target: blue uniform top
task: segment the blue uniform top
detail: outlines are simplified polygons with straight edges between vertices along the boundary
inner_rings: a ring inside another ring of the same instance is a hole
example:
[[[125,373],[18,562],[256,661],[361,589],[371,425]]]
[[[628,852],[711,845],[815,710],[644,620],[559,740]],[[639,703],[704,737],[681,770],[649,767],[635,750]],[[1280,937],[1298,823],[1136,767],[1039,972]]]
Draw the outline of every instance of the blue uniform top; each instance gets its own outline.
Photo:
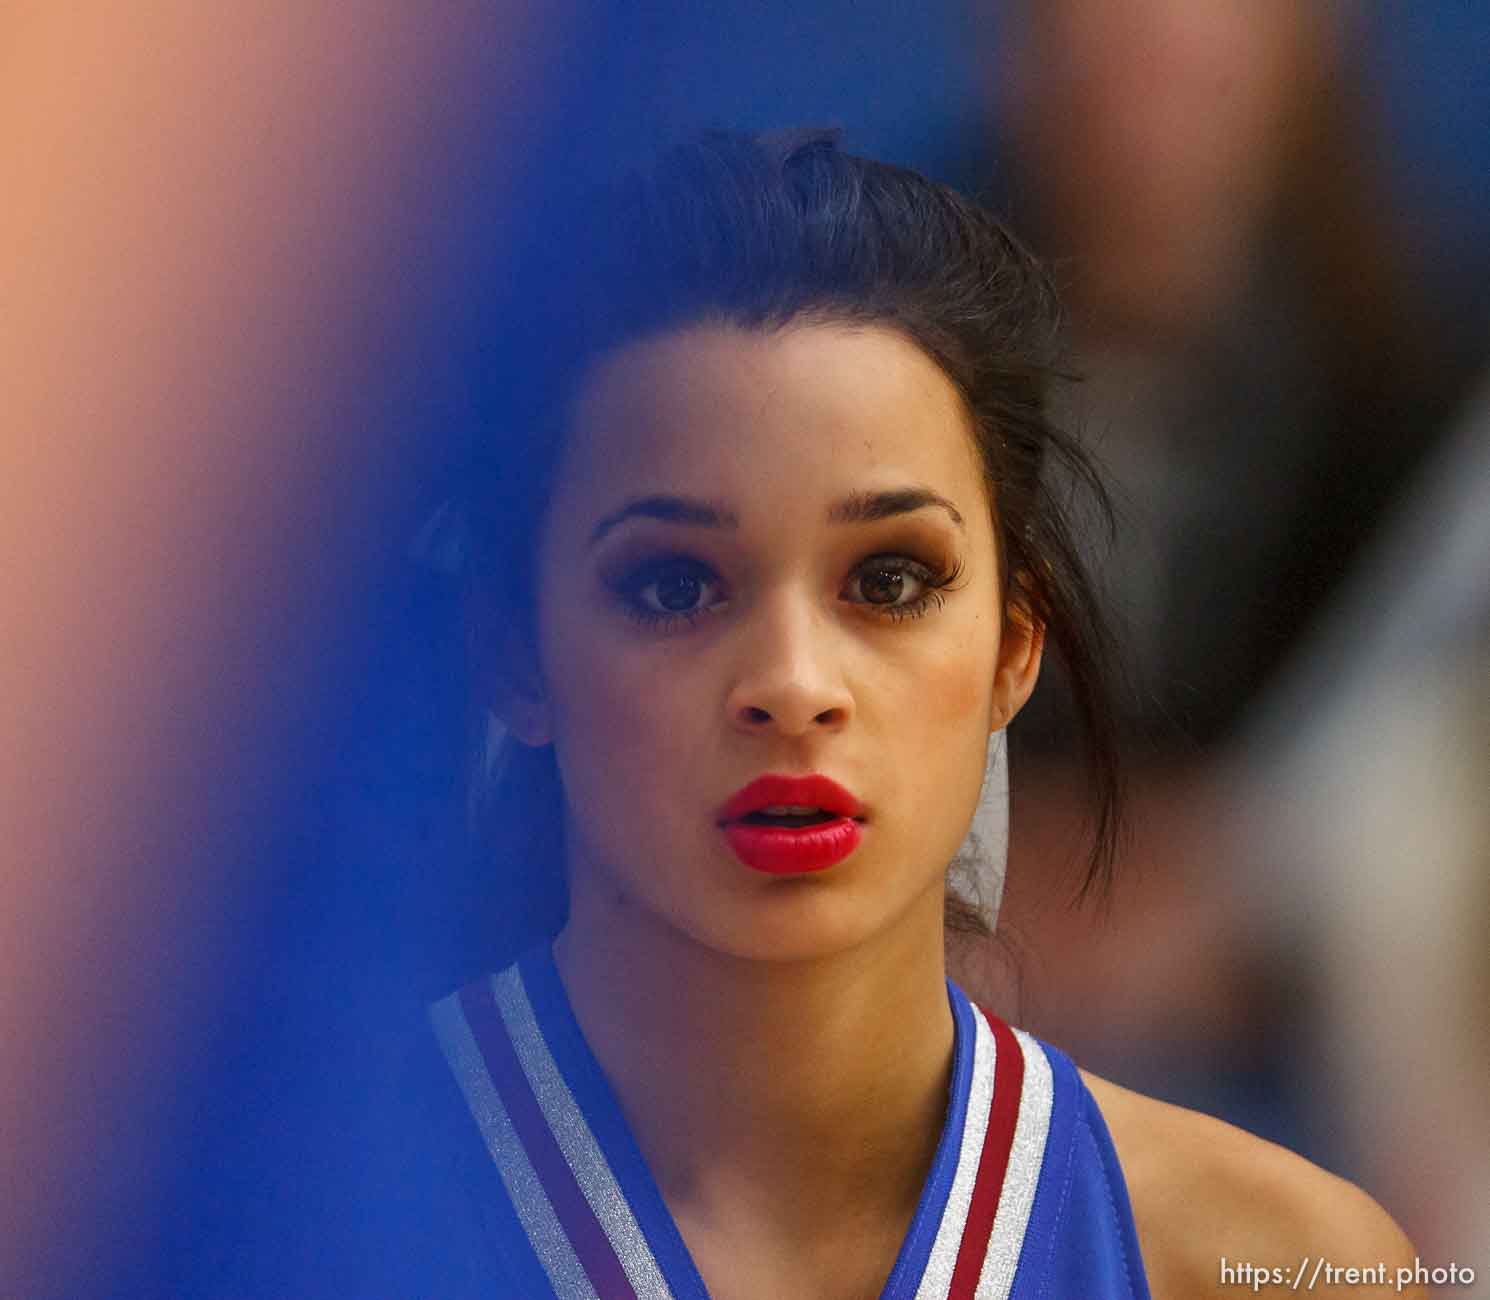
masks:
[[[447,1108],[443,1140],[451,1143],[466,1213],[452,1214],[446,1227],[473,1234],[444,1253],[444,1264],[460,1272],[476,1294],[559,1300],[707,1300],[708,1293],[595,1057],[585,1042],[545,942],[497,975],[482,978],[433,1005],[429,1014],[460,1103]],[[1033,1300],[1037,1297],[1143,1300],[1149,1295],[1126,1187],[1102,1114],[1067,1056],[980,1009],[952,982],[947,983],[955,1030],[953,1074],[944,1129],[916,1211],[880,1300]]]

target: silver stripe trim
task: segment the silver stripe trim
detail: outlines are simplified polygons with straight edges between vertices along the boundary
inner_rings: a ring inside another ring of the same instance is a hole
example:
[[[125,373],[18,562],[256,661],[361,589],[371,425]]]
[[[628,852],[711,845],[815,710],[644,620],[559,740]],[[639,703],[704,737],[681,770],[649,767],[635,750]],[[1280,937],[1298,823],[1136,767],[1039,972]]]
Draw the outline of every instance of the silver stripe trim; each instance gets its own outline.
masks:
[[[637,1295],[652,1300],[671,1300],[671,1293],[633,1211],[558,1066],[549,1051],[516,965],[490,978],[497,1005],[526,1076],[546,1120],[585,1197],[607,1235],[626,1276]]]
[[[929,1258],[915,1295],[915,1300],[947,1300],[968,1217],[975,1182],[986,1136],[994,1088],[996,1045],[990,1028],[982,1013],[975,1006],[971,1011],[975,1026],[974,1053],[965,1125],[953,1182]]]
[[[568,1300],[599,1300],[556,1215],[518,1137],[469,1026],[457,992],[430,1006],[429,1013],[434,1029],[530,1243],[558,1295]]]
[[[1053,1103],[1053,1081],[1050,1063],[1039,1043],[1023,1030],[1012,1029],[1024,1056],[1024,1078],[1007,1168],[986,1255],[975,1293],[975,1300],[1008,1300],[1020,1257],[1044,1157]]]

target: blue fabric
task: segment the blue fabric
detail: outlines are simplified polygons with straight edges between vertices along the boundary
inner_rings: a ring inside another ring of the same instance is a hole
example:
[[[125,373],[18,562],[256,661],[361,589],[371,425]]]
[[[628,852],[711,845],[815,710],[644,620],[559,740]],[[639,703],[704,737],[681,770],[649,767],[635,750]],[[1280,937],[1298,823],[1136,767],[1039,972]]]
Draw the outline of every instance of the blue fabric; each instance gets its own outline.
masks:
[[[677,1300],[709,1300],[706,1287],[625,1121],[618,1103],[577,1022],[553,960],[551,947],[546,943],[525,953],[518,966],[546,1043],[628,1199]],[[966,1118],[975,1036],[974,1009],[964,993],[948,980],[948,997],[954,1020],[954,1054],[949,1109],[931,1169],[913,1220],[882,1294],[883,1300],[911,1300],[920,1284],[956,1172]],[[509,1208],[507,1215],[514,1229],[520,1230]],[[546,1286],[534,1294],[549,1294]]]
[[[1042,1043],[1052,1068],[1054,1094],[1049,1139],[1019,1265],[1009,1300],[1056,1300],[1079,1296],[1086,1300],[1151,1300],[1129,1197],[1108,1130],[1095,1101],[1072,1062],[1063,1052]]]
[[[545,1041],[648,1240],[659,1267],[676,1300],[709,1300],[708,1292],[655,1181],[623,1117],[618,1101],[584,1038],[553,961],[551,946],[546,942],[526,954],[518,966]]]
[[[1042,1043],[1052,1071],[1052,1107],[1048,1139],[1020,1259],[1011,1290],[1011,1300],[1150,1300],[1129,1199],[1111,1139],[1098,1107],[1068,1056]],[[546,946],[525,956],[519,967],[545,1040],[648,1237],[668,1283],[680,1300],[707,1300],[707,1290],[619,1109],[618,1102],[583,1037]],[[474,1131],[447,1073],[438,1110],[447,1117],[435,1146],[454,1141],[465,1190],[483,1222],[491,1275],[485,1294],[539,1298],[554,1294],[501,1187],[494,1165]],[[882,1294],[882,1300],[905,1300],[920,1283],[954,1175],[965,1124],[977,1013],[961,990],[949,982],[948,993],[955,1026],[952,1102],[917,1211]],[[457,1238],[462,1235],[454,1217],[445,1221]],[[474,1262],[471,1247],[450,1246]]]
[[[944,1208],[954,1180],[966,1121],[975,1036],[974,1010],[965,994],[948,980],[948,997],[955,1021],[954,1053],[949,1108],[930,1173],[914,1216],[882,1294],[882,1300],[898,1300],[915,1295],[930,1256]]]

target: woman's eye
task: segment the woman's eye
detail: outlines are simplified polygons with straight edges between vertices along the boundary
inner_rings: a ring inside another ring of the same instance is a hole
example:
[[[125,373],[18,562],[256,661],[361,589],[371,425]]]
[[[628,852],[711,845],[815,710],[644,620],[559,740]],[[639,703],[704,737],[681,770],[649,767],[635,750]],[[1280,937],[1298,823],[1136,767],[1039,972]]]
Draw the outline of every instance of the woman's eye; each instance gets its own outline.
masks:
[[[865,570],[859,579],[859,589],[868,603],[880,605],[900,604],[908,583],[914,591],[915,579],[902,568],[878,564],[875,568]]]
[[[671,628],[682,622],[692,624],[727,607],[720,580],[704,563],[682,556],[644,562],[608,584],[615,593],[624,613],[644,625]],[[845,598],[878,616],[897,621],[920,617],[946,600],[941,589],[948,587],[961,568],[946,574],[903,555],[879,555],[866,560],[855,569],[845,589]]]
[[[680,559],[670,559],[642,565],[613,585],[622,599],[623,609],[633,617],[647,624],[668,624],[681,619],[692,621],[718,607],[721,602],[708,603],[708,593],[720,585],[707,567],[695,561]]]
[[[850,588],[857,588],[860,598],[854,602],[869,606],[877,613],[896,620],[922,616],[934,604],[939,606],[945,600],[939,588],[947,585],[951,575],[940,575],[923,564],[904,556],[876,556],[864,562],[850,581]]]

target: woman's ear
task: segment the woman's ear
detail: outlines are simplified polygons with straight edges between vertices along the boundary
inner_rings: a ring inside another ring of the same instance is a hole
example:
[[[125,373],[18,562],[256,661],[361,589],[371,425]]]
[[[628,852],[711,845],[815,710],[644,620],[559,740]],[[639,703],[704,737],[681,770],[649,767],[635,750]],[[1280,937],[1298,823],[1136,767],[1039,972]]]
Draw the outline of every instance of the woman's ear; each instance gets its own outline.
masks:
[[[469,660],[473,686],[480,703],[494,714],[512,736],[529,747],[538,748],[552,743],[552,722],[540,670],[535,637],[528,633],[511,613],[498,607],[478,584],[468,593],[466,603]]]
[[[1034,615],[1024,598],[1016,594],[1010,597],[1005,608],[991,704],[990,731],[1006,727],[1029,699],[1037,683],[1043,654],[1045,627]]]

